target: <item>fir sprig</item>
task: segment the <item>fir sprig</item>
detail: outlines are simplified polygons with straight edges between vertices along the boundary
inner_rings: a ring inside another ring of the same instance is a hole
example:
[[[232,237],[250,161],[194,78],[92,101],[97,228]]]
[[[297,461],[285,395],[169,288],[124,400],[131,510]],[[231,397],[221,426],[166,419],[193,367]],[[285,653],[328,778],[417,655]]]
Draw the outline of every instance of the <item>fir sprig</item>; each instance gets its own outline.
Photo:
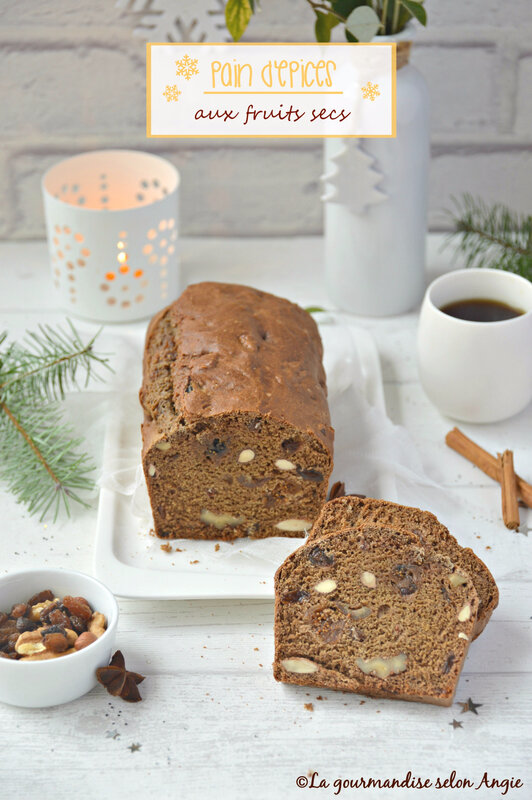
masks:
[[[25,391],[37,395],[43,400],[63,400],[66,391],[80,388],[77,377],[80,371],[85,375],[83,383],[86,387],[91,377],[100,380],[100,376],[94,372],[94,365],[107,365],[107,359],[96,354],[93,349],[98,332],[85,345],[71,322],[67,319],[68,329],[54,328],[48,325],[41,325],[36,332],[28,332],[22,345],[12,344],[5,353],[0,355],[0,392],[4,395],[11,390],[18,391],[17,383],[24,382]],[[0,347],[7,335],[2,335]]]
[[[451,237],[457,252],[463,255],[467,267],[486,267],[506,270],[522,276],[532,281],[532,216],[516,213],[501,203],[490,206],[480,199],[466,193],[460,200],[454,200],[455,210],[449,213],[454,229]]]
[[[93,368],[98,365],[108,368],[108,359],[94,352],[93,347],[96,335],[85,345],[69,320],[67,330],[41,325],[37,332],[29,333],[22,344],[14,343],[6,345],[7,334],[0,334],[0,382],[0,478],[31,513],[39,513],[42,520],[49,512],[55,521],[62,507],[70,514],[70,500],[87,505],[78,492],[92,489],[94,484],[89,475],[94,467],[87,455],[79,450],[84,440],[75,437],[72,427],[64,423],[59,403],[69,389],[81,387],[78,379],[81,374],[85,387],[91,377],[101,379]]]

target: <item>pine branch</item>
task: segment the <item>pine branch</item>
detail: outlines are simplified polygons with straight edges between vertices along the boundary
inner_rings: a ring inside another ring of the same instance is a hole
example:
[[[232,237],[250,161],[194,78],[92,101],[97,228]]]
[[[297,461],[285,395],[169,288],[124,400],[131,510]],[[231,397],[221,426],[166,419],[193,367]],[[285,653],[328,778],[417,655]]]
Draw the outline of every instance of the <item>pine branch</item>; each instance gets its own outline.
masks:
[[[101,381],[100,376],[94,372],[93,368],[96,363],[109,369],[108,359],[94,353],[93,345],[98,333],[85,345],[71,322],[67,320],[68,330],[64,330],[59,327],[55,329],[50,326],[39,326],[38,332],[29,332],[22,346],[14,345],[8,350],[0,364],[0,393],[6,397],[17,382],[24,382],[25,390],[39,396],[44,400],[63,400],[66,391],[75,388],[79,389],[77,374],[80,369],[85,373],[85,388],[91,377]]]
[[[31,438],[29,434],[19,422],[15,416],[4,402],[0,401],[0,409],[4,412],[15,428],[21,435],[28,446],[32,449],[34,454],[41,463],[55,484],[57,485],[59,482],[57,477],[48,464],[45,458]]]
[[[96,363],[109,368],[108,359],[93,352],[94,336],[85,346],[70,321],[68,330],[41,325],[38,332],[28,334],[25,347],[15,343],[9,344],[0,355],[0,478],[31,513],[40,513],[41,520],[50,512],[55,522],[62,507],[70,515],[70,500],[86,505],[78,492],[92,489],[94,485],[88,474],[95,468],[86,455],[78,450],[84,440],[74,437],[73,428],[64,423],[58,402],[69,388],[78,387],[78,373],[84,373],[84,386],[91,377],[101,379],[93,370]],[[6,333],[0,336],[0,346],[6,342]]]
[[[454,200],[456,211],[449,214],[455,230],[449,237],[454,240],[455,250],[465,256],[466,267],[487,267],[501,269],[515,273],[532,281],[532,217],[518,214],[502,204],[489,206],[480,199],[467,194],[459,201]]]
[[[62,506],[70,516],[70,500],[87,506],[78,494],[78,490],[91,490],[94,485],[89,476],[94,467],[85,454],[77,452],[84,440],[74,437],[72,427],[64,424],[59,406],[55,404],[48,404],[34,410],[26,402],[9,407],[1,401],[0,428],[1,441],[0,450],[0,478],[21,503],[25,504],[31,514],[40,513],[41,520],[50,512],[55,522]]]

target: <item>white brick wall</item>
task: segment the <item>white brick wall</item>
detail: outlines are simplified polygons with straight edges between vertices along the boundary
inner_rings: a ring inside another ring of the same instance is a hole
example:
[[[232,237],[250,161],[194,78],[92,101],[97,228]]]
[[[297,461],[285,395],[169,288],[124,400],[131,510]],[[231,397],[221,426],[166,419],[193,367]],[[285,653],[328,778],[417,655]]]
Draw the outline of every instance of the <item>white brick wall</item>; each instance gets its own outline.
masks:
[[[145,42],[131,34],[139,18],[116,7],[114,0],[0,0],[0,90],[2,102],[0,125],[0,238],[30,238],[43,236],[40,176],[49,165],[66,155],[93,148],[122,146],[153,150],[170,158],[182,172],[182,229],[195,234],[280,234],[319,233],[322,225],[319,178],[322,164],[321,144],[303,141],[147,140],[144,133]],[[423,71],[431,88],[433,111],[433,156],[431,172],[430,223],[434,229],[449,225],[442,211],[450,206],[450,197],[465,191],[480,192],[487,200],[502,200],[523,211],[532,210],[532,0],[427,0],[430,27],[418,34],[412,61]],[[252,20],[247,40],[311,41],[313,37],[313,20],[304,0],[262,0],[262,12]]]
[[[515,128],[516,132],[530,138],[532,134],[532,43],[529,52],[523,53],[517,64],[516,74],[516,95],[517,101],[515,105]]]
[[[488,41],[477,45],[470,44],[465,48],[459,44],[419,43],[413,52],[413,61],[424,75],[431,89],[431,125],[434,132],[442,135],[458,132],[472,132],[484,129],[494,130],[497,126],[497,100],[493,90],[497,80],[498,59],[495,46]]]

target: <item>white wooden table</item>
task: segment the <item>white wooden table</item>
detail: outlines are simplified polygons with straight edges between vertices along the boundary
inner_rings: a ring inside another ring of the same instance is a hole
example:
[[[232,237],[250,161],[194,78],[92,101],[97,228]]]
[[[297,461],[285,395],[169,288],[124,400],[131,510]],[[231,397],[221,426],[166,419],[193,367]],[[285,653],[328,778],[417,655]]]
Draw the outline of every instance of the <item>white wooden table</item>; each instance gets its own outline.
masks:
[[[130,667],[148,676],[141,688],[145,701],[133,706],[108,696],[100,687],[73,704],[37,711],[0,706],[0,797],[79,798],[263,798],[344,797],[370,798],[500,798],[501,789],[358,790],[345,787],[338,796],[334,780],[364,777],[403,779],[408,771],[436,783],[456,770],[456,781],[466,778],[477,785],[486,770],[491,778],[520,778],[526,786],[506,793],[506,798],[532,799],[531,724],[532,534],[512,534],[501,525],[498,487],[443,445],[443,435],[453,425],[430,405],[418,383],[414,353],[416,314],[381,320],[359,319],[377,339],[383,368],[388,412],[393,420],[406,426],[420,450],[439,466],[435,477],[464,501],[463,530],[454,532],[463,544],[472,545],[493,571],[501,591],[501,602],[485,633],[471,647],[455,700],[479,702],[478,714],[462,713],[459,704],[447,709],[281,685],[273,680],[270,666],[273,658],[272,602],[160,602],[122,601],[118,640]],[[321,243],[318,238],[278,240],[188,240],[183,243],[184,283],[207,278],[246,282],[306,304],[328,305],[321,274]],[[44,564],[91,571],[96,505],[54,525],[39,523],[2,491],[2,534],[0,538],[0,572]],[[33,243],[0,245],[0,324],[14,337],[39,323],[60,321],[65,316],[53,306],[45,244]],[[505,424],[463,428],[494,450],[503,446],[515,449],[518,470],[525,461],[532,480],[532,407]],[[437,252],[441,239],[430,237],[430,276],[447,268],[448,257]],[[314,771],[331,785],[325,789],[297,788],[296,778],[305,779]],[[124,338],[137,325],[106,329]],[[98,458],[101,450],[101,430],[91,443]],[[95,327],[83,322],[79,328],[86,333]]]

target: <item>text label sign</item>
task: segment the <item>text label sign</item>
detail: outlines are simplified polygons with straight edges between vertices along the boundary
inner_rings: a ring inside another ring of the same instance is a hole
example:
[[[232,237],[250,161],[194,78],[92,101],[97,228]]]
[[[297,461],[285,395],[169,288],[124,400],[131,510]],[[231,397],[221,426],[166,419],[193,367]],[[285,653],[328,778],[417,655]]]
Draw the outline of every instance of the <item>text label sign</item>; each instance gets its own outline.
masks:
[[[147,135],[151,137],[253,136],[268,137],[290,136],[303,137],[395,137],[395,43],[349,44],[216,44],[149,43],[147,47]]]

